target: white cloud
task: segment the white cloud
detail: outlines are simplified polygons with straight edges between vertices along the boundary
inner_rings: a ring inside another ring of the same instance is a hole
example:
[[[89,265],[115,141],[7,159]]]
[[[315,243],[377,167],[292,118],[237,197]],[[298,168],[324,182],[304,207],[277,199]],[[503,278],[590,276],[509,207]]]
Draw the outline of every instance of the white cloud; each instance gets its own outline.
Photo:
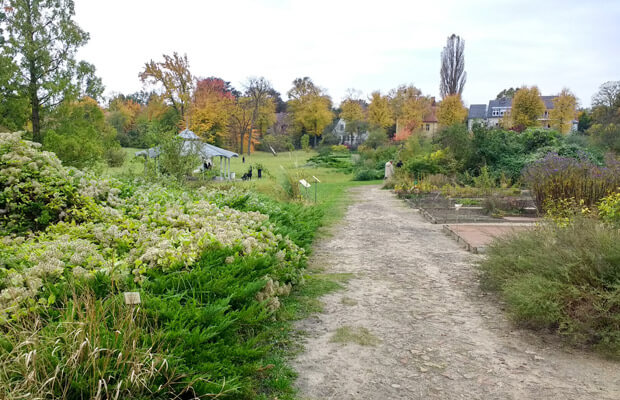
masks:
[[[620,2],[606,1],[591,2],[487,1],[483,0],[419,2],[390,0],[380,1],[326,0],[306,1],[244,0],[216,1],[110,0],[103,2],[76,0],[76,18],[82,27],[91,34],[91,41],[79,52],[81,57],[95,64],[109,91],[132,92],[142,88],[137,75],[147,60],[161,58],[162,53],[187,53],[193,73],[198,76],[219,76],[239,87],[248,76],[264,76],[272,81],[276,89],[285,94],[294,78],[308,75],[339,102],[347,88],[355,87],[367,94],[374,90],[387,91],[401,83],[413,83],[431,95],[438,95],[440,54],[447,36],[454,32],[466,39],[466,69],[469,75],[463,98],[470,103],[486,102],[505,87],[536,83],[545,94],[558,92],[564,86],[571,88],[586,106],[602,81],[619,79],[620,51],[618,20],[620,16]]]

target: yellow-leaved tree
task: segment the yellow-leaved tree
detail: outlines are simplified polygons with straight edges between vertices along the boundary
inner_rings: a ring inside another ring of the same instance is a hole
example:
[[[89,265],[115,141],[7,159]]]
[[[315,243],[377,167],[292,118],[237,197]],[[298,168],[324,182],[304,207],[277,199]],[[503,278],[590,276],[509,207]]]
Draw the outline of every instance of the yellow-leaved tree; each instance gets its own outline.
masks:
[[[192,91],[194,87],[194,79],[189,69],[189,63],[186,55],[182,56],[175,52],[171,56],[163,54],[164,62],[156,62],[152,60],[145,64],[144,69],[139,75],[142,82],[154,85],[161,85],[163,89],[163,96],[172,106],[176,110],[182,121],[187,125],[186,115],[189,108],[192,96]]]
[[[394,124],[393,114],[389,104],[389,98],[386,96],[382,96],[379,91],[376,91],[371,94],[371,101],[368,107],[368,121],[371,126],[374,127],[386,129]]]
[[[465,121],[468,112],[463,103],[459,95],[449,95],[444,98],[438,106],[437,115],[438,122],[442,126],[449,126],[462,123]]]
[[[316,146],[318,137],[322,135],[323,131],[333,120],[333,114],[331,110],[331,100],[329,96],[325,95],[321,89],[313,83],[309,77],[298,78],[293,81],[293,88],[287,93],[290,99],[288,105],[293,117],[294,124],[298,132],[304,132],[314,137],[314,145]]]
[[[334,116],[331,110],[331,101],[329,97],[325,96],[321,96],[311,95],[303,104],[300,110],[295,116],[296,119],[314,139],[314,146],[316,146],[318,138],[322,135],[323,131],[332,121]]]
[[[346,131],[349,133],[355,133],[359,134],[365,127],[366,123],[365,124],[366,117],[365,112],[360,100],[349,98],[343,101],[340,106],[341,110],[340,116],[346,123]]]
[[[517,128],[525,128],[539,125],[539,118],[541,118],[545,110],[545,106],[543,101],[540,96],[540,92],[537,86],[533,86],[529,88],[526,86],[522,86],[515,94],[512,103],[511,113],[504,118],[504,125]]]
[[[558,96],[552,100],[555,107],[549,112],[549,116],[552,128],[563,134],[569,133],[572,127],[572,121],[575,119],[577,102],[575,95],[568,89],[564,88]]]
[[[411,85],[407,86],[403,85],[391,92],[391,108],[396,120],[397,128],[395,140],[404,140],[413,132],[419,129],[422,123],[424,116],[430,112],[431,103],[431,99],[426,96],[422,95],[422,91]]]

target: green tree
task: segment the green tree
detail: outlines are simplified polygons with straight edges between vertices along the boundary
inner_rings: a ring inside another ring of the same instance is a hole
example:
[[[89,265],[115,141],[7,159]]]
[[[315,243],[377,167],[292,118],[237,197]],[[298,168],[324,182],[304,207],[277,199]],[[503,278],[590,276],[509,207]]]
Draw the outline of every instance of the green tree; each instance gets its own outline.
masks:
[[[520,88],[514,88],[510,87],[510,88],[501,90],[496,97],[497,100],[504,98],[513,98],[516,93],[519,89]]]
[[[106,121],[103,111],[94,99],[86,97],[78,101],[65,102],[50,115],[49,129],[46,130],[44,140],[44,148],[55,153],[65,164],[79,168],[90,167],[102,160],[107,151],[112,151],[120,146],[116,139],[116,131]]]
[[[444,127],[438,132],[436,140],[443,148],[447,149],[452,156],[460,164],[460,168],[464,166],[471,156],[472,152],[472,138],[465,124],[456,124]]]
[[[537,86],[527,87],[523,85],[516,93],[513,99],[511,111],[508,118],[512,127],[531,127],[539,125],[539,121],[545,110],[545,106],[540,96],[540,92]]]
[[[301,141],[301,146],[304,151],[309,151],[310,149],[310,139],[308,135],[306,134],[304,134],[301,138],[300,143]]]
[[[18,131],[24,129],[29,117],[29,105],[28,98],[20,91],[21,83],[21,78],[19,68],[10,57],[0,54],[0,131],[8,130],[9,131]]]
[[[70,100],[85,95],[95,98],[100,97],[103,91],[101,80],[94,75],[95,67],[83,61],[75,61],[75,52],[88,41],[89,35],[74,22],[74,2],[70,0],[2,0],[5,16],[0,22],[3,37],[2,52],[12,58],[20,71],[12,81],[20,88],[16,91],[28,99],[31,115],[33,140],[43,142],[41,122],[44,114],[65,100]]]

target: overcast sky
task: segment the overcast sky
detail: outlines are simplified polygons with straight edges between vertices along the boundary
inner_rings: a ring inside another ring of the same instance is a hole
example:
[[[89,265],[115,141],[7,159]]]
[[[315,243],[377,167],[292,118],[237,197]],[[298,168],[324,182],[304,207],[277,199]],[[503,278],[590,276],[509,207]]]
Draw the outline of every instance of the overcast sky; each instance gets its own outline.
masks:
[[[90,41],[77,56],[95,65],[107,88],[106,94],[113,92],[131,93],[142,89],[138,74],[148,60],[162,60],[162,54],[187,53],[192,73],[199,77],[217,76],[229,81],[239,90],[248,76],[265,76],[285,98],[294,78],[308,76],[317,84],[327,90],[337,105],[349,87],[359,90],[366,96],[375,89],[385,93],[400,84],[412,83],[428,95],[439,96],[440,53],[449,35],[455,33],[465,39],[465,66],[467,77],[463,97],[466,104],[486,103],[505,87],[537,84],[543,94],[556,94],[566,86],[577,95],[582,106],[588,106],[599,85],[610,80],[620,80],[620,0],[565,1],[469,0],[464,1],[330,0],[229,0],[225,1],[155,0],[76,0],[76,21],[91,35]]]

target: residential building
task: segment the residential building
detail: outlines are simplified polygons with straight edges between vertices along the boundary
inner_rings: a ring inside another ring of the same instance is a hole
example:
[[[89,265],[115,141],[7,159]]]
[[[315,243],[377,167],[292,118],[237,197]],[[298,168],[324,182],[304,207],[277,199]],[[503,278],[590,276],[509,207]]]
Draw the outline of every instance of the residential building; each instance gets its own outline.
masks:
[[[346,121],[340,117],[338,121],[331,132],[339,139],[339,144],[348,146],[352,147],[356,147],[364,142],[368,138],[369,134],[368,130],[360,133],[351,133],[346,131]]]
[[[478,105],[471,105],[469,109],[467,122],[468,124],[468,128],[471,132],[474,123],[486,123],[487,109],[487,104],[480,104]]]
[[[468,128],[471,130],[475,122],[482,123],[488,127],[499,127],[504,116],[509,115],[512,107],[512,98],[506,97],[501,99],[490,100],[488,106],[484,104],[474,104],[470,106],[468,116]],[[545,106],[545,110],[539,119],[540,125],[545,128],[551,128],[551,122],[549,116],[551,111],[554,107],[553,100],[558,96],[540,96]],[[577,131],[578,120],[573,121],[572,131]]]
[[[430,139],[432,139],[439,129],[439,125],[437,117],[437,106],[433,97],[432,99],[432,103],[428,111],[424,117],[421,126],[421,131],[424,136]]]

